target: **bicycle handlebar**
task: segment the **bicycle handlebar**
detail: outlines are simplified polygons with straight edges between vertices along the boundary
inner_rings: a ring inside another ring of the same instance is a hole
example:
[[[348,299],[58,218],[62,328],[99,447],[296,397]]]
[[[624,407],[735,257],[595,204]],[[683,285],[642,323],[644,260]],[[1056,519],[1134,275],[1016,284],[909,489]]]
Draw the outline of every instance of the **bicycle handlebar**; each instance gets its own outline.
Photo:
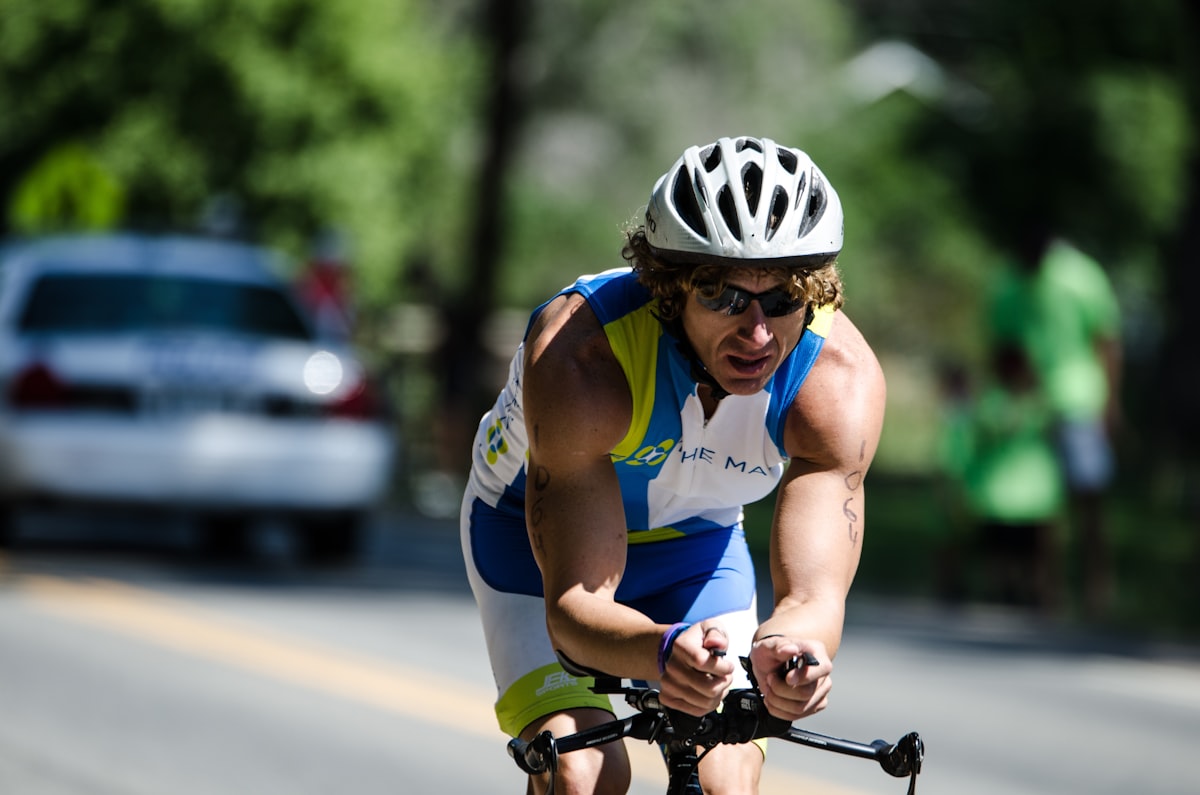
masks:
[[[762,738],[776,737],[813,748],[874,760],[892,777],[910,777],[908,795],[913,795],[924,757],[924,744],[917,732],[911,732],[892,744],[880,739],[868,744],[841,739],[797,728],[788,721],[770,715],[760,691],[755,687],[730,691],[723,700],[722,709],[698,717],[662,706],[657,690],[646,687],[625,687],[615,677],[599,676],[590,689],[599,694],[624,695],[626,703],[636,711],[634,715],[557,738],[546,730],[529,741],[514,739],[508,743],[508,752],[524,772],[534,775],[557,770],[559,754],[629,738],[661,743],[677,750],[710,749],[720,744],[739,744]],[[799,667],[798,658],[787,667]],[[742,657],[743,666],[749,667],[748,660]]]

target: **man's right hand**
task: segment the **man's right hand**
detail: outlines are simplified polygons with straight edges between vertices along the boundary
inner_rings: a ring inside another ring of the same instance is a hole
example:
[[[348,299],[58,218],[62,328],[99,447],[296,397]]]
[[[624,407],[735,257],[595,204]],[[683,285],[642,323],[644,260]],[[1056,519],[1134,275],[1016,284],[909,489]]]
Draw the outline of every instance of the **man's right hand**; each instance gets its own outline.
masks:
[[[664,706],[696,716],[701,716],[716,709],[732,684],[736,666],[728,655],[728,638],[719,625],[704,622],[689,628],[676,637],[660,683],[660,698]]]
[[[807,717],[825,708],[832,685],[832,662],[824,645],[818,641],[799,642],[780,636],[770,636],[754,643],[750,657],[756,680],[769,712],[776,717],[789,721]],[[817,664],[789,668],[788,661],[807,653],[817,660]]]

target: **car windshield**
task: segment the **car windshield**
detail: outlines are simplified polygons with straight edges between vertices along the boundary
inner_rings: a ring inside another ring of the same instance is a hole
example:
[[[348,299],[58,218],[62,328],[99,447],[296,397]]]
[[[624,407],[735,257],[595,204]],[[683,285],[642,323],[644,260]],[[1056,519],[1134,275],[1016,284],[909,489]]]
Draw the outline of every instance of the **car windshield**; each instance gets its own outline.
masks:
[[[47,274],[36,282],[19,321],[19,328],[25,332],[81,333],[210,329],[289,339],[310,339],[311,335],[295,308],[280,291],[267,286],[168,275],[90,274]]]

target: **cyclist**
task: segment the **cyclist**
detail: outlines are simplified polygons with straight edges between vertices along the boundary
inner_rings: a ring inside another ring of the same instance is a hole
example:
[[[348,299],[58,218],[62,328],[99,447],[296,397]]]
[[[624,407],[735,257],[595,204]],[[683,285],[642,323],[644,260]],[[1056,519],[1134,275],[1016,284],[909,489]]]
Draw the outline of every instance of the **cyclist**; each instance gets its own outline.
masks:
[[[628,230],[622,256],[632,266],[581,277],[534,312],[501,394],[479,425],[462,513],[462,543],[499,694],[496,710],[503,731],[527,739],[546,729],[560,735],[612,720],[611,704],[559,664],[658,683],[665,705],[697,716],[713,710],[728,689],[748,684],[735,659],[747,651],[770,712],[791,721],[825,708],[843,624],[845,599],[859,560],[864,529],[864,476],[875,452],[884,414],[885,380],[872,350],[842,310],[842,286],[835,262],[843,242],[843,217],[838,195],[806,153],[763,139],[742,137],[689,148],[654,186],[643,222]],[[562,756],[555,792],[626,792],[630,779],[629,761],[620,742]],[[755,599],[756,581],[742,526],[742,505],[768,496],[779,485],[770,543],[775,606],[761,626]],[[748,744],[717,746],[698,770],[707,793],[755,793],[764,751]],[[805,651],[819,663],[779,675],[785,661]],[[545,781],[535,780],[528,791],[545,792]]]

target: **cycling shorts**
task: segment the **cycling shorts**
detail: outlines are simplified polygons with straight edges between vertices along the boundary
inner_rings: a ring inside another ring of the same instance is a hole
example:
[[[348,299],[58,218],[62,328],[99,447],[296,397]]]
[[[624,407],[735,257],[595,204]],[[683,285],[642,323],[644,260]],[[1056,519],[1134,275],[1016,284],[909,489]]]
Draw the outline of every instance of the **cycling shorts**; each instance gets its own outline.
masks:
[[[588,707],[614,712],[609,696],[592,693],[589,679],[578,679],[563,671],[547,635],[541,577],[529,546],[524,517],[490,507],[467,489],[461,513],[461,538],[468,577],[478,605],[497,692],[496,713],[502,731],[515,737],[534,720],[563,710]],[[626,567],[616,595],[617,601],[642,612],[657,623],[695,622],[715,618],[720,620],[729,639],[731,654],[747,654],[759,622],[756,600],[756,581],[752,559],[741,526],[629,546]],[[738,664],[732,688],[749,687],[748,678]]]
[[[1114,454],[1102,420],[1068,420],[1061,423],[1057,430],[1059,450],[1068,486],[1073,493],[1099,493],[1105,490],[1113,480],[1115,469]]]

